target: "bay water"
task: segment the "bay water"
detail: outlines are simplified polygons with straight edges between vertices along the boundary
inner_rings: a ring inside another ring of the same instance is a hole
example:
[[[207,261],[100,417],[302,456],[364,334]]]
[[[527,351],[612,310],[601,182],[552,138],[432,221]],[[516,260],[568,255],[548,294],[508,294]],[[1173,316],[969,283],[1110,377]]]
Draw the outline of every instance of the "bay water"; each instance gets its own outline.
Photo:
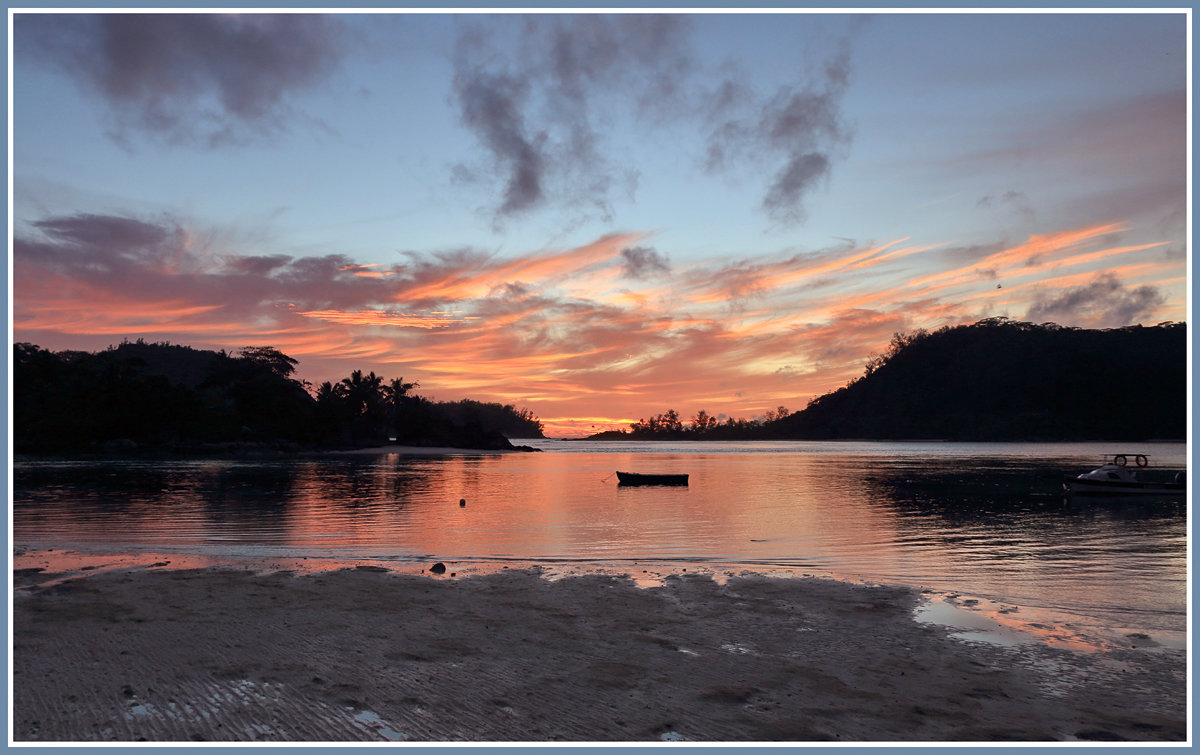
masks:
[[[1062,489],[1062,478],[1095,468],[1111,453],[1149,454],[1147,477],[1186,469],[1186,444],[1018,444],[914,442],[600,442],[540,440],[517,441],[543,449],[542,453],[417,456],[394,453],[300,455],[267,459],[16,459],[12,471],[12,540],[15,547],[89,553],[155,553],[234,558],[305,559],[312,569],[375,561],[413,570],[440,561],[463,573],[532,563],[557,574],[604,569],[646,580],[687,569],[725,575],[749,571],[910,585],[986,616],[988,621],[1068,644],[1095,645],[1132,635],[1171,648],[1186,644],[1189,512],[1186,499],[1068,499]],[[615,470],[690,474],[686,487],[626,487],[617,485]]]

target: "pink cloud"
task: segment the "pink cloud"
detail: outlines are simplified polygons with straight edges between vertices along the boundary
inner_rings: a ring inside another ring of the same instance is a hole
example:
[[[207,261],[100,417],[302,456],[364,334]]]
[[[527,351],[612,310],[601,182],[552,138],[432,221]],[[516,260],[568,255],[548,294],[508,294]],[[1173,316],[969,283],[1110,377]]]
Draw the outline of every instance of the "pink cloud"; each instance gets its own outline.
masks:
[[[433,329],[449,327],[456,323],[477,318],[469,317],[460,319],[432,313],[425,315],[391,311],[368,310],[356,311],[325,310],[298,312],[302,316],[351,325],[357,325]]]
[[[627,277],[628,250],[646,242],[647,233],[612,234],[580,246],[505,257],[468,249],[424,255],[408,254],[394,264],[355,261],[340,254],[300,258],[213,250],[202,240],[213,237],[174,219],[79,215],[43,220],[13,239],[14,334],[48,348],[71,348],[134,336],[216,348],[270,344],[301,360],[300,376],[313,382],[341,378],[354,368],[420,381],[423,393],[439,398],[469,397],[525,405],[544,418],[638,419],[670,408],[751,417],[782,404],[794,409],[861,374],[867,359],[885,349],[893,333],[971,321],[1001,312],[1075,315],[1090,323],[1105,302],[1122,316],[1158,321],[1164,313],[1181,311],[1185,260],[1147,255],[1159,242],[1117,242],[1129,229],[1117,223],[1049,233],[966,260],[902,239],[774,258],[750,257],[723,265],[655,266],[653,275]],[[979,273],[983,265],[998,271],[994,278]]]

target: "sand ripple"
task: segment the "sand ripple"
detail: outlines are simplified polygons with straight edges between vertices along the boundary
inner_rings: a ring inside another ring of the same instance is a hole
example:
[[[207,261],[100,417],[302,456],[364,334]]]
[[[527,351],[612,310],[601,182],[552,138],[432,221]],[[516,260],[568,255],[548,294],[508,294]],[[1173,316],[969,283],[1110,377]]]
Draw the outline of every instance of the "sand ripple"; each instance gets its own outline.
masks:
[[[919,594],[907,589],[850,585],[829,580],[738,577],[721,584],[704,575],[666,577],[661,587],[640,590],[630,579],[598,574],[547,580],[534,571],[513,570],[453,580],[356,569],[307,575],[213,569],[165,570],[97,572],[70,579],[32,571],[15,575],[19,591],[14,600],[14,729],[16,741],[791,741],[1183,740],[1186,736],[1184,655],[1167,649],[1134,647],[1111,653],[1077,653],[1038,644],[1009,648],[968,644],[953,638],[946,629],[912,620]]]

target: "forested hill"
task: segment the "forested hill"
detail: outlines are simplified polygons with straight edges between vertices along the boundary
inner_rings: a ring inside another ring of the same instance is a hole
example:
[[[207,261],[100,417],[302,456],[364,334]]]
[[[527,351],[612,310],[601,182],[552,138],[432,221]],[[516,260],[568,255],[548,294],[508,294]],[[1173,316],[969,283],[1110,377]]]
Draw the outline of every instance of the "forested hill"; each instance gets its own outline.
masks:
[[[512,449],[508,437],[542,437],[542,423],[528,410],[479,401],[433,402],[414,393],[419,384],[355,371],[341,381],[324,383],[310,392],[310,386],[292,377],[298,361],[271,347],[247,347],[235,355],[167,343],[127,342],[97,353],[70,351],[54,353],[24,342],[13,345],[13,433],[16,452],[59,452],[136,449],[188,452],[237,448],[304,449],[352,448],[383,445],[391,442],[482,449]]]
[[[771,423],[767,427],[774,437],[814,439],[1107,440],[1185,439],[1187,423],[1187,334],[1185,322],[1104,330],[1067,329],[1056,325],[1036,325],[999,318],[962,326],[895,336],[889,350],[869,363],[864,375],[847,386],[813,400],[806,409]]]

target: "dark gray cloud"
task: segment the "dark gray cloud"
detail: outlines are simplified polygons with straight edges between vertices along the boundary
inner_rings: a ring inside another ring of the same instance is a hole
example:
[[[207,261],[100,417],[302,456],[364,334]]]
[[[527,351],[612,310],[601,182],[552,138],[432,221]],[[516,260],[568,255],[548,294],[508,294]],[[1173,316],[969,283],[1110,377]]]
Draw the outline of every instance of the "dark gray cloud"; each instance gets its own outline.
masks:
[[[648,131],[664,126],[689,128],[706,143],[705,154],[694,156],[711,172],[747,172],[770,175],[761,207],[775,220],[791,223],[804,219],[806,198],[830,175],[839,149],[850,141],[850,130],[842,119],[841,105],[850,75],[849,53],[843,47],[812,74],[797,74],[802,81],[767,94],[757,93],[735,66],[709,61],[689,48],[690,18],[682,15],[578,15],[528,17],[519,35],[519,56],[506,56],[491,45],[495,30],[465,25],[456,46],[454,95],[462,121],[492,157],[493,178],[505,187],[495,210],[499,218],[515,216],[550,204],[587,208],[610,218],[615,191],[636,185],[636,167],[622,165],[617,148],[606,139],[613,120],[628,117]],[[456,174],[478,179],[480,174],[460,166]]]
[[[463,26],[455,50],[454,97],[464,124],[492,157],[495,177],[504,185],[503,198],[495,210],[500,218],[517,216],[550,202],[611,216],[611,195],[617,187],[634,185],[637,171],[617,164],[605,155],[602,119],[596,115],[596,99],[617,95],[639,113],[667,107],[680,96],[678,82],[690,65],[683,43],[687,20],[681,16],[608,16],[604,15],[531,16],[520,31],[519,54],[508,58],[491,47],[489,33],[477,26]],[[478,173],[459,165],[458,177],[478,178]]]
[[[92,250],[100,249],[114,251],[121,256],[153,254],[179,241],[182,231],[178,226],[152,223],[128,217],[86,214],[50,218],[34,222],[33,226],[54,241],[66,248]]]
[[[716,106],[711,111],[715,116],[709,129],[706,166],[711,170],[724,170],[742,161],[773,168],[774,174],[763,196],[762,207],[772,219],[786,223],[799,223],[805,218],[807,197],[831,174],[833,162],[840,148],[849,143],[853,132],[842,117],[841,105],[850,77],[849,53],[843,49],[831,58],[819,73],[811,76],[803,87],[786,86],[764,101],[742,84],[729,79],[716,90]]]
[[[640,110],[648,112],[669,111],[687,99],[681,82],[695,64],[688,50],[686,37],[690,24],[686,17],[677,15],[597,16],[580,15],[535,20],[526,28],[525,49],[543,49],[547,52],[539,71],[553,83],[548,92],[549,105],[565,118],[577,120],[579,129],[591,130],[587,122],[589,99],[598,87],[617,90],[634,97]]]
[[[770,215],[782,220],[798,222],[804,218],[804,198],[821,180],[827,178],[830,172],[830,157],[820,152],[807,152],[800,154],[791,154],[786,159],[785,164],[769,187],[763,201],[763,205]]]
[[[265,256],[248,256],[229,259],[228,263],[231,269],[248,274],[259,275],[266,275],[277,269],[287,265],[293,259],[287,255],[269,255]]]
[[[1121,327],[1152,318],[1155,310],[1166,301],[1163,295],[1155,286],[1145,285],[1130,289],[1126,287],[1111,273],[1102,273],[1088,285],[1067,289],[1056,296],[1039,298],[1029,309],[1025,319],[1034,323],[1053,322],[1063,325],[1079,325],[1091,327]]]
[[[363,268],[344,255],[334,254],[316,257],[216,255],[205,242],[204,236],[170,216],[146,219],[107,215],[78,214],[48,218],[32,223],[29,231],[15,233],[13,241],[14,281],[24,290],[38,287],[46,273],[67,280],[86,282],[93,292],[108,300],[104,292],[131,300],[165,298],[218,307],[226,314],[268,311],[279,301],[295,301],[310,307],[351,306],[386,296],[409,281],[398,276],[384,286],[374,279],[354,275]]]
[[[506,175],[504,198],[498,211],[503,216],[522,212],[539,203],[543,197],[543,178],[547,157],[544,153],[546,134],[530,135],[525,125],[524,109],[529,87],[522,81],[510,76],[489,74],[478,70],[467,76],[460,71],[454,80],[455,91],[462,105],[462,119],[495,157],[498,164]]]
[[[179,266],[188,236],[183,228],[167,219],[155,223],[126,217],[88,214],[77,214],[44,219],[31,224],[36,233],[28,235],[16,234],[13,241],[14,260],[32,260],[39,266],[56,270],[76,270],[81,278],[90,279],[138,277],[145,271]]]
[[[282,130],[290,95],[324,80],[335,68],[347,48],[346,32],[338,18],[326,15],[128,14],[71,15],[18,14],[14,22],[14,45],[17,55],[61,69],[108,104],[116,123],[116,136],[122,137],[131,129],[148,132],[174,142],[200,142],[214,144]]]
[[[654,275],[670,273],[670,267],[669,260],[652,247],[628,247],[621,251],[622,261],[622,275],[628,278],[641,279]]]

